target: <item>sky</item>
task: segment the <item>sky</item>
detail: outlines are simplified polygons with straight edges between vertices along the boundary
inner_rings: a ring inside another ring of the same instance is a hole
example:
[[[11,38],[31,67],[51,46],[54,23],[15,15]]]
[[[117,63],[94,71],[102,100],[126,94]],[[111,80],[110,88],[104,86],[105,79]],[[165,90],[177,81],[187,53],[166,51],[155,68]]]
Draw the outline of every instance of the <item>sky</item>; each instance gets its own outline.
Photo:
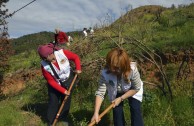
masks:
[[[132,9],[142,6],[147,5],[160,5],[164,7],[171,7],[173,3],[176,7],[177,6],[182,4],[187,5],[194,2],[194,0],[37,0],[33,2],[33,0],[10,0],[6,4],[6,8],[9,9],[9,13],[17,12],[13,14],[13,16],[7,19],[8,23],[8,32],[11,38],[17,38],[26,35],[40,32],[44,31],[53,32],[55,28],[60,28],[62,31],[67,32],[79,30],[82,30],[84,27],[87,28],[101,25],[108,15],[111,15],[111,18],[113,18],[113,21],[117,19],[124,14],[132,7]],[[25,7],[24,6],[31,2],[32,2],[32,3]],[[18,10],[23,7],[24,9]]]

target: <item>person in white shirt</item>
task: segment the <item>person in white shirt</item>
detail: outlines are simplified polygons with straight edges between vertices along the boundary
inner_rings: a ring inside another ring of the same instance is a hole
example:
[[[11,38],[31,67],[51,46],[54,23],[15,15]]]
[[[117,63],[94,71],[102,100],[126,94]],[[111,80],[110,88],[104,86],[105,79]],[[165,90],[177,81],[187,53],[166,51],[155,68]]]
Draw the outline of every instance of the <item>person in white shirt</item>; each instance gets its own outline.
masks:
[[[88,34],[87,36],[87,28],[84,28],[83,31],[84,38],[87,38]]]
[[[94,31],[92,27],[89,28],[90,32],[90,36],[93,37],[94,33]]]
[[[69,34],[68,38],[68,42],[73,42],[73,39]]]

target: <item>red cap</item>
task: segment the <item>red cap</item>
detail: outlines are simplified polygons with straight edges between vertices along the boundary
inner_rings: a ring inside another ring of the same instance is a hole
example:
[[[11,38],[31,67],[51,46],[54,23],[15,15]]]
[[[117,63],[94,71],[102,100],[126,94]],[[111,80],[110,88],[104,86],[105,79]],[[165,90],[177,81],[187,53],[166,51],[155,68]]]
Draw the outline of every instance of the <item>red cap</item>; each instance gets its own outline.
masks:
[[[51,43],[44,45],[40,45],[38,48],[38,52],[41,58],[47,58],[48,56],[49,55],[53,53],[54,51],[54,45]]]

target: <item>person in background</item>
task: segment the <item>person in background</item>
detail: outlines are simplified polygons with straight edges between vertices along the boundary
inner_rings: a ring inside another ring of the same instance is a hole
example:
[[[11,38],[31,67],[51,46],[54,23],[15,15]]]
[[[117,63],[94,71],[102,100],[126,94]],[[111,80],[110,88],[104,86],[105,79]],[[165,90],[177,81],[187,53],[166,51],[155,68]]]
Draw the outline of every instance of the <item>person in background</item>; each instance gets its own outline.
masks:
[[[56,28],[55,31],[55,42],[59,47],[63,47],[63,46],[65,43],[68,47],[70,44],[68,40],[68,37],[66,33],[62,31],[58,28]]]
[[[58,118],[64,118],[65,121],[69,112],[71,100],[71,96],[69,91],[68,93],[67,85],[70,85],[74,77],[74,73],[80,74],[82,72],[81,70],[80,59],[78,55],[70,51],[62,49],[60,49],[56,47],[51,43],[44,45],[40,45],[38,48],[38,53],[41,58],[42,59],[41,64],[42,73],[48,84],[48,98],[49,96],[48,104],[47,117],[49,126],[52,125],[53,122],[55,118],[62,101],[64,99],[65,95],[70,95],[67,100],[65,104],[60,117]],[[76,70],[72,71],[69,61],[73,61],[75,64]]]
[[[68,37],[68,41],[69,43],[73,42],[73,38],[69,35]]]
[[[87,34],[87,28],[83,28],[83,33],[84,39],[86,39],[88,35]]]
[[[101,77],[99,81],[99,86],[97,92],[96,90],[96,94],[95,107],[93,116],[90,122],[94,121],[97,123],[100,121],[99,116],[99,112],[101,105],[103,101],[106,90],[108,91],[108,95],[110,100],[114,105],[113,106],[113,114],[114,126],[125,126],[125,122],[123,108],[123,101],[127,99],[130,107],[131,117],[131,125],[134,126],[143,126],[143,120],[141,112],[141,104],[143,92],[143,83],[140,78],[140,75],[137,68],[136,63],[137,62],[131,62],[131,60],[127,53],[124,49],[119,48],[115,48],[108,52],[108,53],[106,57],[106,63],[105,67],[102,71],[101,73]]]
[[[94,35],[94,31],[92,27],[90,27],[89,30],[90,36],[93,37]]]

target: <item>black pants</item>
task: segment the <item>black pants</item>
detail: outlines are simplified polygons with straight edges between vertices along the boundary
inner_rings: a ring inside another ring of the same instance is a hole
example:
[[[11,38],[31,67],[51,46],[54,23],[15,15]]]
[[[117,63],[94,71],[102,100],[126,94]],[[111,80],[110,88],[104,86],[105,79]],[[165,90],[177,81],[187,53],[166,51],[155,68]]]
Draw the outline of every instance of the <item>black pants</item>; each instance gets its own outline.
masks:
[[[58,111],[65,96],[65,95],[59,92],[52,87],[48,84],[48,94],[49,98],[48,105],[47,115],[48,123],[51,124],[52,124],[56,116]],[[59,119],[64,119],[64,120],[66,119],[70,109],[71,99],[71,95],[70,95],[65,103],[65,104],[61,113],[59,117]],[[64,83],[66,83],[70,85],[74,77],[74,75],[75,74],[71,73],[69,79]]]
[[[130,108],[131,116],[131,126],[141,126],[145,125],[143,123],[143,119],[141,113],[141,102],[136,99],[132,97],[129,97],[128,100]],[[123,102],[120,103],[120,104],[113,109],[113,116],[114,122],[114,126],[125,126],[125,122],[123,108]],[[118,98],[121,95],[117,95]]]

